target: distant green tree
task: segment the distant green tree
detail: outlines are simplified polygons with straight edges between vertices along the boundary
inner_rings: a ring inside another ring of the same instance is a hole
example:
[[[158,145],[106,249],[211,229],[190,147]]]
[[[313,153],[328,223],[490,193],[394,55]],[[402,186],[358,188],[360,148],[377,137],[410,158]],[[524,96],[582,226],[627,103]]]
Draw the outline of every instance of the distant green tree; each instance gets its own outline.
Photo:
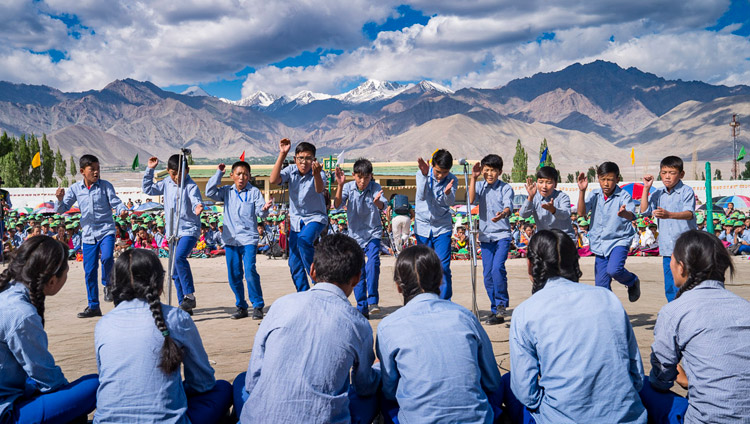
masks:
[[[539,156],[539,161],[536,170],[538,171],[540,167],[545,166],[555,167],[554,162],[553,164],[551,152],[548,148],[548,143],[545,137],[540,145]],[[546,148],[547,150],[547,155],[543,164],[541,160],[542,159],[543,153]]]
[[[42,182],[42,166],[34,168],[32,166],[29,175],[29,183],[28,187],[38,187]],[[27,140],[32,159],[37,153],[41,151],[38,138],[32,133],[30,137]]]
[[[510,174],[504,173],[501,175],[501,179],[503,182],[510,183],[512,182]]]
[[[30,174],[32,155],[29,149],[29,144],[27,143],[25,134],[21,134],[19,138],[15,140],[14,144],[16,145],[15,151],[17,152],[18,169],[19,187],[31,187],[31,178]]]
[[[720,170],[721,169],[716,169],[715,172],[714,179],[718,181],[721,180],[722,180],[722,174]]]
[[[597,175],[596,170],[597,166],[593,166],[589,168],[586,175],[587,177],[588,182],[593,182],[596,178]]]
[[[70,157],[70,161],[69,170],[71,177],[70,181],[70,185],[71,185],[75,182],[75,178],[78,173],[78,168],[74,158],[72,154]]]
[[[58,146],[57,151],[55,155],[55,169],[58,179],[58,185],[61,187],[68,187],[68,181],[66,177],[66,163],[62,156]]]
[[[744,180],[750,179],[750,161],[747,161],[745,165],[745,170],[740,173],[740,177],[743,181]]]
[[[51,148],[47,139],[46,134],[43,134],[41,144],[41,165],[40,169],[41,175],[41,187],[52,187],[57,186],[57,182],[54,177],[55,173],[55,155]]]
[[[566,181],[568,183],[574,183],[576,180],[578,173],[577,171],[575,176],[572,174],[567,174]]]
[[[528,155],[522,145],[520,139],[518,139],[517,142],[515,154],[513,160],[513,167],[511,172],[511,176],[512,182],[524,182],[526,178],[527,174],[528,160]]]

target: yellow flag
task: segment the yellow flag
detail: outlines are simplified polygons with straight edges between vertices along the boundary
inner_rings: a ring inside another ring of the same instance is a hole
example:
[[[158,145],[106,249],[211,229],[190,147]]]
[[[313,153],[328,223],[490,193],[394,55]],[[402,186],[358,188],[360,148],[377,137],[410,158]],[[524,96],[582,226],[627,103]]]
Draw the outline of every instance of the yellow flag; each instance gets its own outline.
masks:
[[[40,166],[41,165],[40,154],[38,151],[33,158],[31,163],[32,167],[32,168],[36,168]]]
[[[631,165],[634,165],[635,163],[635,159],[634,148],[631,148],[631,155],[630,153],[631,161]]]

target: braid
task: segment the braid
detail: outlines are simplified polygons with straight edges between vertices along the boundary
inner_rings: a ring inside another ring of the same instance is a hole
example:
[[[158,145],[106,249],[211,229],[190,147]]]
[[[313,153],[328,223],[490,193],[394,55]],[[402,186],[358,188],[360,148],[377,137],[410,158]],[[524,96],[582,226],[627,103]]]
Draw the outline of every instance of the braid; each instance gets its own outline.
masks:
[[[710,278],[711,270],[704,270],[706,269],[695,272],[689,272],[688,277],[686,281],[680,288],[678,292],[675,297],[675,299],[679,297],[686,292],[692,289],[704,281]]]
[[[4,270],[0,274],[0,292],[4,291],[9,285],[10,282],[14,277],[12,270],[12,266],[11,268],[10,266]]]
[[[28,285],[29,292],[32,305],[36,308],[37,312],[41,318],[43,327],[45,322],[44,316],[45,308],[45,295],[43,290],[45,282],[51,278],[51,275],[45,275],[43,274],[38,276],[35,280],[31,281]]]

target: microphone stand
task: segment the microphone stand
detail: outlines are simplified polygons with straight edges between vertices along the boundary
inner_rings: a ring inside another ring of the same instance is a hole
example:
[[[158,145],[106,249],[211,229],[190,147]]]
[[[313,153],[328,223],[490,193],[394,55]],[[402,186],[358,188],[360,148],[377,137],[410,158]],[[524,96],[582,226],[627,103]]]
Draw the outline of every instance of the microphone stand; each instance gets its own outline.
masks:
[[[479,320],[479,312],[476,297],[477,296],[476,289],[477,253],[476,236],[478,232],[474,222],[471,210],[471,204],[469,196],[469,186],[470,182],[469,175],[469,163],[464,160],[463,169],[466,186],[466,202],[468,221],[468,231],[470,240],[469,244],[471,257],[471,270],[472,302],[472,312]]]
[[[170,234],[168,242],[169,247],[168,276],[167,274],[168,288],[168,304],[172,306],[172,293],[173,277],[176,264],[175,259],[175,252],[177,243],[179,239],[178,235],[182,206],[182,196],[185,183],[185,179],[187,163],[186,156],[190,153],[190,149],[182,148],[179,157],[180,177],[179,188],[176,199],[177,201],[176,215],[173,207],[171,211],[170,228]],[[180,299],[177,300],[179,304]]]

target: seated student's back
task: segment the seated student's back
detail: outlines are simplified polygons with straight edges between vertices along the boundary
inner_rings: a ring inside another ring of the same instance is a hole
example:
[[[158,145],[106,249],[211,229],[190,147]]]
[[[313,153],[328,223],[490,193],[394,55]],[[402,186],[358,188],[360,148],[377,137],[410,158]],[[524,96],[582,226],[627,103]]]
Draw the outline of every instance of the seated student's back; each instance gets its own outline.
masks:
[[[441,277],[440,260],[432,250],[424,245],[406,248],[399,256],[393,277],[404,296],[406,305],[382,320],[378,328],[377,352],[380,360],[383,393],[386,399],[396,400],[399,407],[398,416],[399,422],[436,422],[491,423],[495,418],[485,390],[493,392],[500,388],[500,376],[489,338],[477,319],[466,308],[438,297]]]

